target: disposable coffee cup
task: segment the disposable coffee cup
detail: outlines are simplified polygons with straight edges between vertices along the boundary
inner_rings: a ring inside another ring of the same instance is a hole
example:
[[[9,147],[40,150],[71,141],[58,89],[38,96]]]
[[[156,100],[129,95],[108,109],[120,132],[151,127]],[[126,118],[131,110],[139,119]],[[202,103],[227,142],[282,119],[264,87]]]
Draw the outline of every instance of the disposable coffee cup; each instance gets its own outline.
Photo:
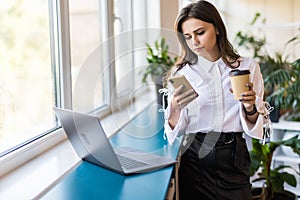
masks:
[[[229,74],[234,97],[235,100],[238,100],[242,98],[241,94],[244,92],[249,91],[249,87],[247,85],[249,82],[249,77],[250,71],[248,70],[231,70]]]

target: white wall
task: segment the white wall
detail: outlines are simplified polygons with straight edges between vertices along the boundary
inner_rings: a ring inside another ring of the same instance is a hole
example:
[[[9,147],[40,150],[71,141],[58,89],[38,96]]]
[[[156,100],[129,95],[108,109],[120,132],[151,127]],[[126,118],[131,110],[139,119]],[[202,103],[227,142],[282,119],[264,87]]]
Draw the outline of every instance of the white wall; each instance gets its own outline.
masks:
[[[289,39],[297,34],[300,34],[299,27],[300,29],[300,12],[297,11],[300,7],[300,0],[210,0],[218,9],[220,11],[228,31],[228,36],[231,42],[234,42],[234,38],[237,32],[241,30],[244,31],[250,31],[259,32],[266,35],[268,45],[268,49],[271,55],[275,51],[283,51],[284,45]],[[179,9],[189,1],[185,0],[160,0],[160,6],[161,14],[160,19],[161,27],[164,28],[172,29]],[[299,44],[295,46],[289,46],[285,52],[290,55],[290,61],[300,56],[300,46]],[[262,25],[257,24],[255,27],[249,25],[249,23],[253,18],[256,12],[260,12],[265,19],[266,17],[266,23]],[[240,52],[246,56],[251,56],[246,54],[249,52]],[[172,38],[171,44],[172,46],[173,39]],[[195,2],[197,0],[190,0]]]
[[[231,0],[215,0],[215,4],[222,13],[224,20],[226,24],[230,40],[232,41],[236,33],[240,30],[246,30],[253,31],[253,27],[249,27],[248,24],[253,18],[256,12],[260,12],[266,19],[265,25],[255,27],[256,29],[260,28],[266,35],[270,50],[282,51],[284,46],[285,42],[293,36],[300,33],[298,29],[300,26],[300,12],[297,11],[300,7],[300,0]],[[298,58],[300,54],[300,45],[296,46],[290,46],[288,49],[288,53],[291,54],[292,61],[298,54]]]

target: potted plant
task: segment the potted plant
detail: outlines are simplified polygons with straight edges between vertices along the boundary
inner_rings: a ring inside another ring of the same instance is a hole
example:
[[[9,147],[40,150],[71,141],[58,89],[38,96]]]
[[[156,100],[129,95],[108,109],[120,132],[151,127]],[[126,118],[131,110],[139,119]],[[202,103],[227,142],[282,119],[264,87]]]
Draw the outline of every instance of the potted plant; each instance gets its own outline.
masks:
[[[255,59],[259,62],[264,80],[265,88],[265,100],[269,102],[275,109],[270,116],[272,121],[278,122],[280,114],[289,113],[287,120],[300,121],[300,84],[299,80],[300,76],[300,58],[298,58],[294,61],[290,62],[288,61],[289,57],[284,55],[286,47],[292,44],[297,44],[300,40],[300,34],[299,34],[287,41],[284,48],[282,52],[275,52],[273,57],[269,55],[269,54],[265,47],[267,41],[264,35],[257,37],[249,31],[245,32],[239,31],[236,35],[236,39],[238,47],[243,47],[252,52]],[[250,26],[253,26],[261,17],[260,13],[256,13],[255,18],[251,21]],[[264,23],[266,19],[262,19],[262,23]]]
[[[290,166],[280,165],[274,168],[271,167],[272,162],[274,153],[277,148],[281,146],[287,146],[291,148],[296,153],[300,156],[300,138],[299,140],[297,135],[287,140],[274,142],[274,140],[266,144],[262,144],[260,140],[254,139],[252,141],[252,149],[250,152],[251,163],[250,168],[250,175],[252,176],[256,174],[259,176],[251,182],[263,181],[262,188],[252,188],[252,199],[274,200],[281,199],[287,200],[292,199],[297,199],[296,195],[284,189],[284,182],[296,188],[297,182],[295,176],[282,170],[286,168],[291,168]],[[300,175],[297,171],[293,169],[297,175]]]
[[[290,63],[285,60],[283,60],[280,54],[277,54],[276,59],[269,58],[268,63],[262,63],[262,67],[267,69],[271,66],[275,68],[274,71],[270,71],[269,75],[266,75],[264,79],[266,91],[270,91],[267,94],[266,100],[276,107],[283,111],[282,113],[287,112],[287,120],[300,121],[299,115],[300,115],[299,109],[300,105],[300,58]]]
[[[163,36],[160,40],[156,40],[154,44],[154,47],[150,46],[150,44],[146,43],[147,51],[147,60],[148,64],[145,70],[142,71],[143,75],[142,76],[142,83],[147,83],[147,80],[148,76],[151,76],[152,81],[155,83],[156,87],[157,96],[158,104],[162,105],[162,99],[158,92],[163,86],[163,78],[166,74],[171,68],[174,64],[176,60],[176,57],[172,59],[169,55],[169,47],[164,37]]]

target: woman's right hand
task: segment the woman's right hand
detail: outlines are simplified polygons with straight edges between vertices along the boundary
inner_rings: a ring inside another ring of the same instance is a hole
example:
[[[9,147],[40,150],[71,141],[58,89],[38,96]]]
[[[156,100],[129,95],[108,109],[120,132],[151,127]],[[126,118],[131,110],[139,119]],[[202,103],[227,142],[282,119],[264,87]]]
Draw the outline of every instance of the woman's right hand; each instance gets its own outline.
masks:
[[[170,125],[172,129],[175,127],[179,119],[181,109],[187,105],[196,98],[198,97],[198,94],[193,90],[195,89],[191,89],[185,92],[182,92],[184,87],[182,84],[181,86],[175,89],[173,97],[171,102],[170,109],[169,125]]]

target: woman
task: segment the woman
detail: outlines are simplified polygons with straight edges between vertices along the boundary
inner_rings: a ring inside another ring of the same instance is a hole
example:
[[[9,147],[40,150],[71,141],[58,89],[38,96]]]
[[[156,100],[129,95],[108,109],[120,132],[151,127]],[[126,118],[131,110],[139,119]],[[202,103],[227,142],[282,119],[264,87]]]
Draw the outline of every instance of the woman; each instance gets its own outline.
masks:
[[[211,3],[204,1],[200,1],[189,5],[182,9],[176,21],[175,28],[177,36],[182,48],[182,56],[171,71],[171,76],[184,75],[194,88],[186,92],[182,92],[183,86],[176,88],[168,97],[168,106],[165,113],[165,130],[169,143],[173,143],[177,136],[184,135],[181,160],[179,171],[179,191],[180,199],[244,199],[251,199],[251,185],[249,181],[248,169],[250,164],[249,153],[243,136],[243,132],[257,138],[262,138],[263,132],[263,114],[264,110],[263,97],[264,86],[259,66],[256,61],[250,58],[244,58],[237,54],[228,40],[225,26],[217,10]],[[233,69],[250,70],[249,91],[242,93],[242,98],[234,100],[230,83],[229,72]]]

